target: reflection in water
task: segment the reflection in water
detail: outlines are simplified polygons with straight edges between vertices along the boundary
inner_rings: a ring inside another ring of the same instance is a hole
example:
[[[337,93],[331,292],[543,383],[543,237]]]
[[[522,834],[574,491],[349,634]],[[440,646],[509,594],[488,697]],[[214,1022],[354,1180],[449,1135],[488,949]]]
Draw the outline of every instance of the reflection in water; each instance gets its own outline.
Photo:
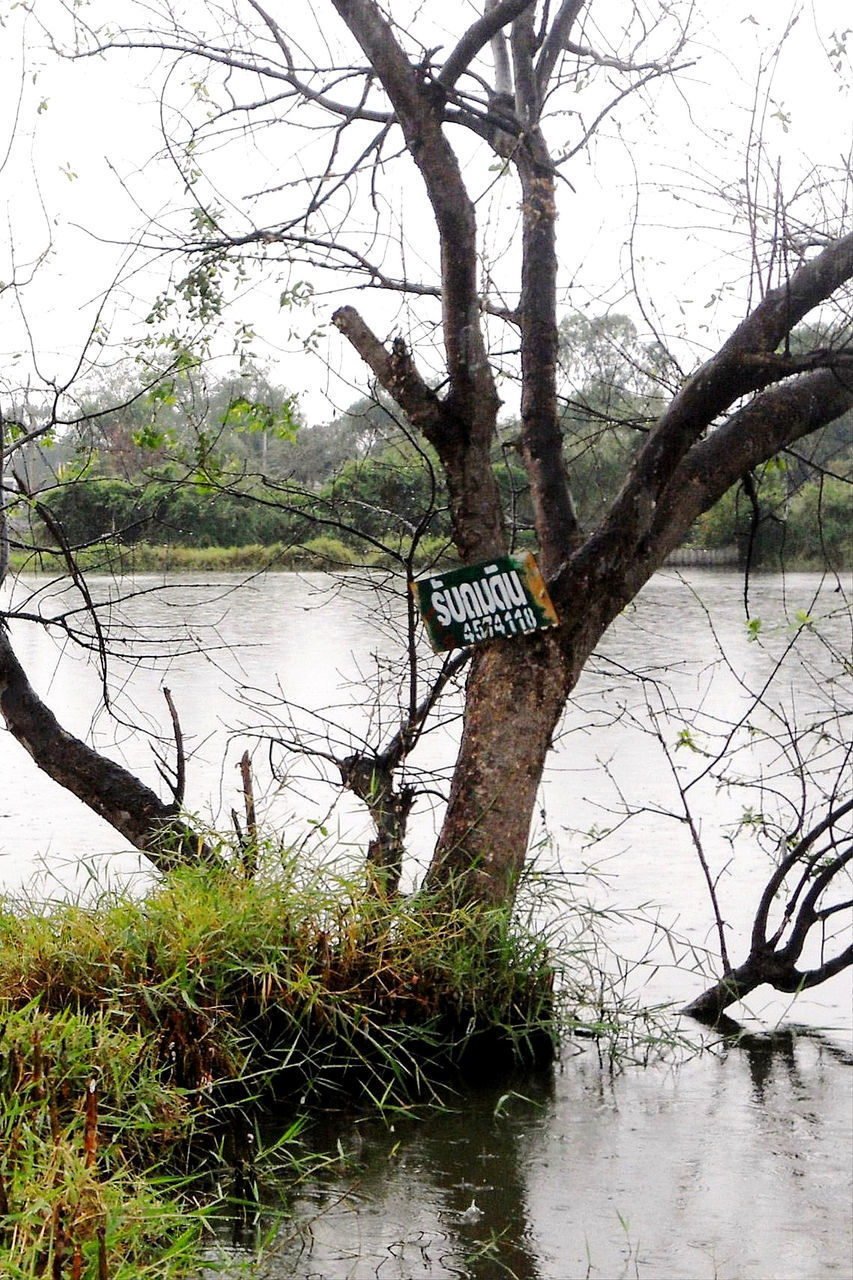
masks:
[[[826,1055],[846,1067],[853,1067],[853,1053],[845,1047],[831,1041],[810,1027],[791,1024],[766,1032],[752,1032],[730,1017],[724,1017],[715,1029],[724,1037],[720,1047],[727,1045],[748,1061],[756,1103],[765,1102],[765,1089],[772,1081],[773,1073],[782,1067],[786,1070],[791,1086],[797,1089],[804,1089],[808,1086],[800,1077],[796,1050],[798,1043],[804,1040],[812,1040],[817,1048],[819,1062]]]
[[[791,1027],[772,1035],[728,1034],[688,1061],[617,1074],[601,1069],[592,1051],[566,1058],[555,1072],[459,1095],[453,1110],[418,1121],[403,1118],[390,1131],[372,1122],[332,1115],[306,1133],[309,1146],[332,1154],[341,1146],[354,1163],[314,1180],[292,1203],[263,1272],[271,1280],[348,1280],[464,1277],[479,1280],[516,1276],[520,1280],[617,1280],[635,1277],[662,1280],[811,1280],[850,1277],[851,1056],[845,1049],[810,1029]]]

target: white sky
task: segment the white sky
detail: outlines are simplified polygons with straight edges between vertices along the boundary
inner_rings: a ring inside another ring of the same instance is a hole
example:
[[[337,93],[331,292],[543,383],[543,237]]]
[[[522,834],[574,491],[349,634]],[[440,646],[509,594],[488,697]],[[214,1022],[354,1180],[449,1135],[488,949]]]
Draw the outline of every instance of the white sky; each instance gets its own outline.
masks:
[[[745,176],[744,153],[756,91],[764,109],[768,175],[778,170],[786,200],[803,187],[814,165],[837,168],[850,160],[851,139],[850,59],[837,76],[826,53],[834,33],[853,25],[849,0],[807,0],[802,4],[765,0],[735,5],[697,0],[695,65],[656,92],[656,114],[644,116],[641,102],[627,103],[603,130],[589,153],[576,158],[565,171],[575,190],[563,189],[559,230],[566,308],[627,310],[643,328],[642,316],[630,296],[628,233],[636,216],[635,267],[648,315],[677,346],[680,334],[710,345],[746,308],[748,266],[744,221],[734,223],[724,193]],[[9,238],[0,256],[0,281],[33,279],[23,290],[0,293],[0,392],[37,377],[67,379],[75,367],[99,302],[117,276],[123,281],[107,302],[105,358],[109,363],[133,319],[143,318],[166,277],[147,258],[126,248],[143,233],[146,219],[187,203],[173,167],[150,159],[162,146],[158,103],[164,68],[145,53],[63,64],[50,53],[35,20],[0,0],[5,29],[0,47],[0,163],[0,196]],[[268,268],[240,309],[264,334],[255,349],[277,379],[300,393],[308,420],[321,421],[354,400],[367,379],[335,335],[320,342],[321,361],[310,356],[286,333],[290,325],[325,328],[336,300],[320,292],[312,309],[281,315],[281,271]],[[287,164],[310,163],[309,151],[287,161],[263,139],[254,152],[244,145],[220,157],[220,177],[235,201],[253,188],[293,175]],[[421,216],[425,201],[415,177],[404,188],[393,177],[386,198],[405,217],[409,259],[425,245],[425,270],[435,270],[430,226]],[[488,224],[487,248],[504,267],[517,197],[513,184],[496,182],[479,207]],[[398,326],[418,337],[389,295],[361,292],[355,302],[380,335]],[[117,24],[140,11],[128,0],[95,1],[86,9]],[[62,15],[58,0],[34,0],[35,15],[55,31]],[[801,15],[776,62],[771,53],[795,12]],[[571,136],[576,120],[557,120],[553,137]],[[328,376],[326,359],[344,374],[343,383]],[[291,16],[305,0],[293,0],[278,10]],[[431,12],[448,12],[443,2],[432,0]],[[818,197],[813,194],[800,201],[805,212]],[[827,205],[839,198],[827,187]],[[473,16],[459,9],[460,24]],[[337,21],[328,4],[330,30]]]

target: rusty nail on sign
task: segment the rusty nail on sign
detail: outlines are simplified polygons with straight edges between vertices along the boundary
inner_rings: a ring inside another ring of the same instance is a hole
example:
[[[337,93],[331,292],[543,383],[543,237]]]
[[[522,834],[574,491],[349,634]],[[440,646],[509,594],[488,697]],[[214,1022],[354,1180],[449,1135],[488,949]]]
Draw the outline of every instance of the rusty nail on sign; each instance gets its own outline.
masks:
[[[534,556],[530,551],[427,576],[411,585],[434,650],[442,651],[492,639],[519,636],[558,625],[559,621]]]

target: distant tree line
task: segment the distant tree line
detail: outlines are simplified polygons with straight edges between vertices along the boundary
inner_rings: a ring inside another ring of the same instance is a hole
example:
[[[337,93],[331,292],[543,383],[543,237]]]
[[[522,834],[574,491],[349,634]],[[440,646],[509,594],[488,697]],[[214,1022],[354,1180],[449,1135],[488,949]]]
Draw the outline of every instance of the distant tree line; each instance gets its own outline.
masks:
[[[352,558],[383,545],[397,551],[416,535],[439,550],[451,533],[446,488],[429,446],[415,440],[396,409],[381,398],[360,400],[332,422],[311,426],[300,422],[294,399],[255,369],[205,388],[197,371],[191,370],[143,393],[133,381],[101,386],[82,407],[78,423],[28,453],[26,488],[35,494],[43,538],[63,537],[72,548],[104,539],[191,547],[297,545],[320,534]],[[655,417],[672,373],[667,353],[656,344],[640,343],[633,323],[621,314],[591,318],[576,314],[561,323],[561,398],[567,466],[583,505],[577,516],[584,527],[592,527],[614,498],[632,456]],[[693,526],[689,543],[702,548],[737,547],[740,561],[766,567],[780,561],[848,563],[852,538],[850,493],[853,480],[853,423],[849,413],[811,438],[803,452],[790,452],[747,476]],[[517,457],[518,421],[505,421],[494,462],[507,520],[517,546],[532,545],[533,514],[524,470]]]

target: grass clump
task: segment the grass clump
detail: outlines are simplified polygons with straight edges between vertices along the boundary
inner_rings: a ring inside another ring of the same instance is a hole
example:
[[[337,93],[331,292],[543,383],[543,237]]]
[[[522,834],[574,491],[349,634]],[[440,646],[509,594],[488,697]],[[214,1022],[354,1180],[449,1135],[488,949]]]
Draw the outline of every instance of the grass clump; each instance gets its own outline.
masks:
[[[96,1276],[101,1280],[128,1280],[149,1275],[165,1280],[190,1274],[197,1264],[204,1217],[177,1194],[180,1182],[168,1157],[184,1150],[191,1126],[190,1109],[177,1091],[161,1080],[155,1050],[143,1034],[114,1026],[101,1014],[83,1015],[71,1011],[45,1012],[36,1000],[16,1010],[4,1001],[0,1046],[0,1273],[11,1280],[27,1276]]]
[[[203,1222],[186,1199],[188,1173],[221,1176],[225,1161],[244,1170],[259,1110],[266,1101],[287,1101],[294,1119],[290,1170],[299,1172],[298,1112],[313,1102],[355,1098],[384,1109],[436,1096],[455,1072],[550,1059],[554,1048],[553,972],[545,944],[511,925],[506,912],[432,911],[419,900],[386,901],[334,876],[301,877],[295,863],[279,855],[252,879],[235,866],[174,869],[148,897],[106,896],[93,906],[63,903],[41,913],[0,907],[0,1212],[11,1275],[140,1277],[159,1258],[157,1276],[184,1275],[197,1257]]]

